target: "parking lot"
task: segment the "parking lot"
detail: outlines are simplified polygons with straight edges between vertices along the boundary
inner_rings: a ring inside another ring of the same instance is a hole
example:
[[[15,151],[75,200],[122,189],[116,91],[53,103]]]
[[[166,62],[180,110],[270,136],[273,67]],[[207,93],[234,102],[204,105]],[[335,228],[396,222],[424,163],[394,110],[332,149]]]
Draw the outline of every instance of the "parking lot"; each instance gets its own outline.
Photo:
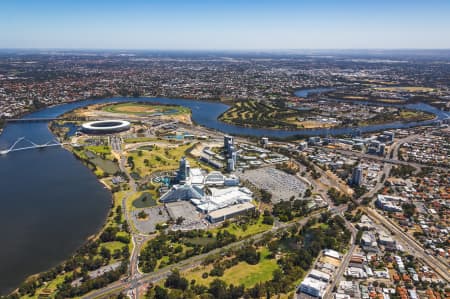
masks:
[[[179,225],[175,225],[171,228],[174,230],[184,230],[201,229],[205,229],[208,223],[204,219],[204,215],[196,211],[195,207],[190,202],[184,201],[180,201],[178,202],[168,203],[166,206],[168,212],[171,218],[175,221],[181,217],[185,220]]]
[[[166,210],[163,206],[158,206],[156,207],[146,208],[132,211],[132,217],[133,221],[136,227],[140,232],[149,233],[156,231],[156,225],[159,223],[165,223],[170,219],[168,214]],[[146,219],[142,220],[138,218],[138,213],[143,210],[148,216]]]
[[[251,170],[247,170],[244,172],[239,174],[241,181],[247,180],[257,187],[257,188],[264,189],[272,193],[272,202],[278,202],[283,199],[284,200],[289,200],[293,196],[297,197],[305,191],[306,185],[295,176],[286,173],[280,170],[274,168],[268,167],[270,168],[262,168]]]

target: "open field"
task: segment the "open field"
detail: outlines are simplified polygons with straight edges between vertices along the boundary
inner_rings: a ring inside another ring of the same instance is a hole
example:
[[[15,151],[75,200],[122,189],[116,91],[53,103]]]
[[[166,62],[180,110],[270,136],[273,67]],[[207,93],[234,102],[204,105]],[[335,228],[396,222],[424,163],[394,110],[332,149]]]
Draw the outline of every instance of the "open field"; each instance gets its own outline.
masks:
[[[223,231],[227,231],[232,234],[236,235],[239,238],[245,238],[271,229],[272,227],[271,225],[265,224],[262,223],[263,218],[261,215],[258,220],[255,222],[247,225],[243,227],[238,225],[234,223],[230,224],[230,226],[225,228],[217,228],[210,230],[212,233],[216,234],[219,230]]]
[[[147,103],[139,103],[130,101],[130,102],[107,104],[96,104],[74,110],[74,111],[64,114],[67,118],[84,120],[85,119],[114,119],[118,118],[122,119],[126,119],[130,121],[140,121],[150,119],[166,121],[177,121],[190,124],[191,122],[191,112],[189,108],[173,105],[167,105]]]
[[[246,288],[251,287],[260,282],[264,282],[272,279],[273,273],[278,267],[276,259],[272,259],[268,258],[269,252],[267,248],[264,247],[259,250],[261,254],[260,262],[255,265],[250,265],[245,262],[241,262],[234,266],[228,269],[226,269],[223,276],[219,278],[228,284],[232,284],[236,286],[243,284]],[[198,284],[207,285],[217,277],[209,276],[206,278],[202,278],[202,273],[209,272],[212,268],[212,264],[207,266],[201,266],[191,271],[185,273],[190,280],[195,279]]]
[[[103,111],[114,113],[128,114],[137,115],[153,115],[158,114],[173,115],[190,113],[189,109],[185,107],[172,105],[160,105],[141,103],[137,103],[130,102],[126,103],[122,103],[109,105],[102,107]]]
[[[375,103],[377,102],[384,103],[401,104],[406,102],[405,100],[399,99],[380,98],[372,99],[368,99],[367,97],[359,96],[346,95],[344,96],[340,96],[340,98],[344,100],[361,101],[370,101]]]
[[[360,121],[357,125],[370,125],[387,123],[392,122],[408,122],[419,121],[430,120],[435,117],[433,114],[425,112],[412,110],[400,110],[398,113],[394,112],[381,113],[376,115],[376,116],[369,119]]]
[[[414,86],[410,87],[402,87],[398,86],[400,87],[383,87],[375,88],[375,89],[380,91],[395,92],[409,92],[413,93],[414,92],[425,93],[434,91],[435,89],[427,87]]]
[[[153,137],[136,137],[132,138],[127,138],[123,140],[125,141],[123,142],[132,144],[136,143],[149,142],[155,142],[160,140],[160,139]]]
[[[184,144],[176,145],[168,143],[167,146],[152,146],[152,148],[130,151],[127,156],[132,158],[134,162],[134,167],[133,171],[137,173],[142,177],[149,175],[152,173],[162,171],[170,171],[178,169],[180,159],[184,156],[187,156],[191,166],[191,168],[198,167],[207,168],[197,160],[190,158],[187,151],[194,145],[190,144]]]

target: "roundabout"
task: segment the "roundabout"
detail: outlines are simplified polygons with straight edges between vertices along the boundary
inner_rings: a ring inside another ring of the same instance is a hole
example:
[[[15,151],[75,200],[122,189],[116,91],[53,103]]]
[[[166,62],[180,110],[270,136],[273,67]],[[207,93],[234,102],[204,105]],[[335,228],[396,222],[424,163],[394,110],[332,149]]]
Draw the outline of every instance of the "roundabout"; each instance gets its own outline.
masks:
[[[83,124],[82,123],[81,130],[86,133],[103,134],[121,132],[130,129],[131,125],[132,124],[128,121],[122,120],[103,120],[99,121],[95,121],[89,122]]]

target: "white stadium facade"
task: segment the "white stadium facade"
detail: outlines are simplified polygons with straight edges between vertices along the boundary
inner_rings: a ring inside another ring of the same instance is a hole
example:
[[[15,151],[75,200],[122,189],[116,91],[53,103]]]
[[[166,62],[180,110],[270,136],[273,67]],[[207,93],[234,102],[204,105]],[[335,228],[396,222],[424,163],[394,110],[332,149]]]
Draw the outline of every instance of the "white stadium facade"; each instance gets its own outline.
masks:
[[[104,134],[121,132],[130,129],[131,125],[132,124],[128,121],[124,120],[102,120],[98,121],[93,121],[82,124],[81,129],[82,131],[86,133],[97,134]]]

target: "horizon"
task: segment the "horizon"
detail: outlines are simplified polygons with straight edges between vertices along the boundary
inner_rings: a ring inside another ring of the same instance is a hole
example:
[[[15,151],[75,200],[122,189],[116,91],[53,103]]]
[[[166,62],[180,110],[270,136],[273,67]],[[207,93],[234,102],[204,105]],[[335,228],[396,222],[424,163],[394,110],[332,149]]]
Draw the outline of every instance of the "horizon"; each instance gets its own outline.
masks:
[[[36,48],[16,47],[18,48],[10,47],[0,47],[0,51],[82,51],[89,51],[93,52],[102,51],[114,51],[116,52],[120,51],[141,52],[209,52],[254,53],[262,52],[263,53],[273,53],[280,52],[278,53],[295,52],[302,54],[311,54],[309,52],[389,52],[397,52],[401,51],[412,52],[424,52],[437,51],[441,52],[450,51],[450,47],[446,48],[302,48],[294,49],[275,48],[271,49],[267,48],[256,49],[248,48],[212,48],[210,49],[194,48],[128,48],[57,48],[47,47]]]
[[[136,0],[127,2],[98,0],[94,1],[81,0],[74,3],[65,1],[45,0],[38,2],[27,0],[0,3],[0,48],[6,49],[131,50],[202,50],[272,51],[287,50],[342,50],[365,49],[374,50],[389,49],[450,49],[450,41],[446,36],[450,28],[450,3],[441,0],[421,1],[400,0],[393,3],[387,0],[364,2],[353,0],[345,0],[335,3],[331,0],[307,1],[282,0],[277,2],[265,0],[259,1],[213,1],[197,0],[186,3],[180,0],[164,1],[152,1]]]

